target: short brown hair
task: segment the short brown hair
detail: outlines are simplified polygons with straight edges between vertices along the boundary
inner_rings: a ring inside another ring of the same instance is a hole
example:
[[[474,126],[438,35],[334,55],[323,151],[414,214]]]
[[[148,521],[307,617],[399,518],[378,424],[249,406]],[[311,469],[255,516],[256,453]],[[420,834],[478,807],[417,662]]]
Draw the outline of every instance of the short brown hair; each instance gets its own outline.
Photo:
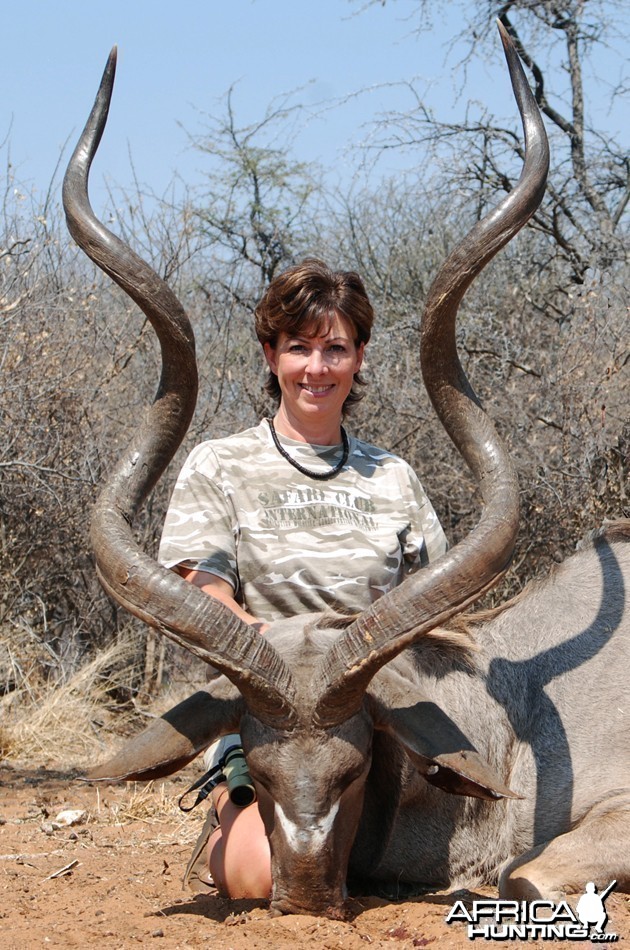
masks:
[[[354,271],[334,271],[319,259],[307,258],[303,262],[288,269],[273,280],[255,311],[255,328],[260,344],[268,343],[275,348],[280,334],[316,336],[324,332],[326,325],[335,314],[344,318],[351,327],[356,347],[369,341],[374,318],[374,312],[360,276]],[[353,387],[344,404],[344,412],[363,397],[357,389],[365,383],[357,372]],[[271,370],[265,385],[266,391],[279,402],[281,394],[277,377]]]

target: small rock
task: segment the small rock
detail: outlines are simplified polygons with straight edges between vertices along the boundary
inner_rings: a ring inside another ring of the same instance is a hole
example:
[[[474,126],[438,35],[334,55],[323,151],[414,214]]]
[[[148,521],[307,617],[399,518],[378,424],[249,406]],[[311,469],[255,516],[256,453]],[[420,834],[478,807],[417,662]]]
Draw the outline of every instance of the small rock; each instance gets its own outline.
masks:
[[[85,810],[77,809],[68,809],[60,812],[55,818],[55,822],[59,823],[59,827],[66,826],[71,826],[81,824],[86,821],[87,813]]]

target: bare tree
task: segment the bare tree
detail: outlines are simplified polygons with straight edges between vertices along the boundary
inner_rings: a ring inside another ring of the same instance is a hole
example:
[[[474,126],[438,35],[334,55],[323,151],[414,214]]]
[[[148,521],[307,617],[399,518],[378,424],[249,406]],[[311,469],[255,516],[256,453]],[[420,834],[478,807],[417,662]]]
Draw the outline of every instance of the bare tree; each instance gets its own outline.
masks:
[[[233,102],[235,90],[231,87],[225,98],[224,115],[217,119],[208,116],[206,131],[190,137],[194,147],[204,154],[209,166],[205,194],[196,197],[198,226],[216,257],[216,264],[247,266],[255,298],[259,297],[280,268],[288,266],[304,250],[306,223],[309,218],[309,208],[318,191],[314,167],[290,159],[290,147],[294,134],[293,126],[302,114],[301,106],[290,102],[288,97],[269,106],[262,119],[246,124],[239,123]],[[225,283],[228,290],[236,294],[234,284]]]
[[[478,0],[474,3],[460,3],[464,28],[452,41],[452,51],[465,49],[458,66],[464,76],[467,63],[491,51],[497,63],[495,20],[500,19],[510,34],[530,74],[537,101],[548,122],[552,148],[552,165],[546,198],[534,222],[550,240],[553,251],[566,261],[570,275],[579,282],[588,268],[608,268],[627,263],[628,205],[630,198],[630,162],[628,146],[606,129],[606,120],[601,118],[602,98],[611,106],[628,91],[627,61],[620,50],[630,28],[627,5],[616,0]],[[512,188],[511,161],[522,157],[516,125],[496,119],[489,106],[469,106],[462,121],[442,121],[414,88],[416,107],[404,115],[390,116],[383,125],[376,147],[426,146],[433,157],[446,156],[452,171],[441,180],[444,187],[452,189],[456,183],[459,197],[478,218],[494,200],[498,190],[508,191]],[[431,29],[432,4],[426,0],[418,0],[417,32]],[[616,64],[608,69],[607,88],[597,75],[597,63],[604,55]]]

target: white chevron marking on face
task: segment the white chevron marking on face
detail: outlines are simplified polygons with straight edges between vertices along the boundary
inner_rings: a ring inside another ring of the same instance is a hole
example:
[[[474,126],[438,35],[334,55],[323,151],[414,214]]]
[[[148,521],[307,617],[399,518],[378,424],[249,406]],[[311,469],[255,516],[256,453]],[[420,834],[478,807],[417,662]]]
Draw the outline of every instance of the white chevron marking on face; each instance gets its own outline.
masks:
[[[325,843],[332,828],[339,806],[339,800],[332,805],[327,815],[322,818],[308,818],[301,827],[288,818],[279,804],[275,802],[275,813],[282,828],[287,842],[295,852],[318,852]]]

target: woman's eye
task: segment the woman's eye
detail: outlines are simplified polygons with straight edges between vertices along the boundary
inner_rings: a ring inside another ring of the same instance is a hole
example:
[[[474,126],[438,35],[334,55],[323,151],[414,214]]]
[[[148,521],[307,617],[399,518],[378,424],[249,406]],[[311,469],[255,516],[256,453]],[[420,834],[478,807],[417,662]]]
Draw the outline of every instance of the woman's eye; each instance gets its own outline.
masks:
[[[289,352],[294,353],[301,353],[305,352],[306,348],[304,345],[298,344],[292,344],[289,348]]]
[[[329,347],[329,350],[334,353],[344,353],[346,352],[346,348],[344,345],[340,344],[334,344]]]

